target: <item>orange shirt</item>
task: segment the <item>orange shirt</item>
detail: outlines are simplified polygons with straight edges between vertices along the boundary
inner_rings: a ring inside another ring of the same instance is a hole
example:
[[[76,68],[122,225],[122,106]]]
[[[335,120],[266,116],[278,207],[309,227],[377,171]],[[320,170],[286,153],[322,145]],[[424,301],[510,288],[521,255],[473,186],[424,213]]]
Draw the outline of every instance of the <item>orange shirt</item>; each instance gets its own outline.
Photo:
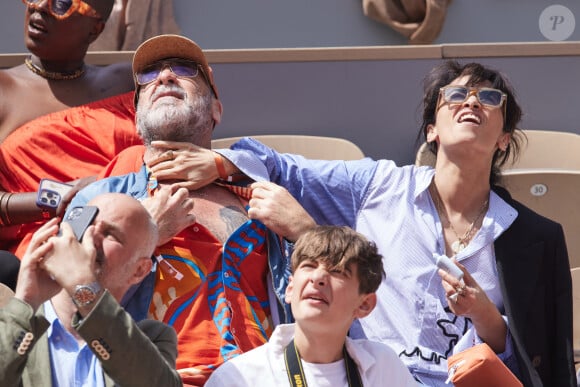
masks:
[[[9,192],[35,192],[41,179],[46,178],[66,182],[82,177],[96,175],[122,150],[130,146],[143,143],[136,131],[134,122],[133,91],[124,94],[46,115],[26,123],[11,133],[0,146],[0,189]],[[21,257],[28,242],[16,249],[22,238],[28,239],[41,223],[23,226],[15,239],[7,241],[0,240],[0,248],[14,251]]]
[[[200,372],[196,377],[183,379],[185,383],[202,384],[217,367],[230,358],[266,343],[273,330],[270,313],[266,280],[268,270],[265,226],[255,221],[249,221],[233,234],[223,246],[209,231],[199,224],[192,225],[159,249],[160,255],[153,298],[150,308],[150,318],[161,320],[174,327],[178,336],[178,352],[177,369],[194,367]]]
[[[265,225],[256,221],[248,221],[231,235],[224,245],[216,239],[203,225],[196,223],[184,230],[156,251],[158,263],[152,301],[149,310],[149,317],[163,321],[175,328],[178,338],[178,349],[177,368],[196,368],[197,375],[183,378],[185,385],[203,385],[213,370],[230,358],[264,344],[273,332],[266,279],[269,271]],[[140,171],[143,166],[144,146],[134,146],[119,153],[98,178]],[[231,189],[238,194],[245,190]]]

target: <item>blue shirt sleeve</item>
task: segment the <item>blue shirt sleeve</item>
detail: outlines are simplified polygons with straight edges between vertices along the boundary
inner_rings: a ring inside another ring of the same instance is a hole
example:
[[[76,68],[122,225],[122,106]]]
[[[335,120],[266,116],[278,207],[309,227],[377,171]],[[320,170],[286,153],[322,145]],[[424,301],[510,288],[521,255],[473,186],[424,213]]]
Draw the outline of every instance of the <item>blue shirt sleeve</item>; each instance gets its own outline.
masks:
[[[98,195],[105,193],[125,193],[139,199],[146,197],[146,181],[142,182],[143,178],[144,166],[142,171],[121,176],[110,177],[105,179],[99,180],[90,184],[78,192],[73,198],[67,209],[65,216],[66,217],[72,208],[87,205],[88,202]]]
[[[221,154],[232,162],[246,175],[256,181],[271,181],[284,187],[291,193],[319,224],[333,224],[354,227],[358,211],[364,199],[364,196],[376,170],[377,162],[369,158],[351,161],[335,160],[311,160],[299,155],[279,153],[256,140],[249,138],[245,138],[232,145],[231,149],[217,150]]]

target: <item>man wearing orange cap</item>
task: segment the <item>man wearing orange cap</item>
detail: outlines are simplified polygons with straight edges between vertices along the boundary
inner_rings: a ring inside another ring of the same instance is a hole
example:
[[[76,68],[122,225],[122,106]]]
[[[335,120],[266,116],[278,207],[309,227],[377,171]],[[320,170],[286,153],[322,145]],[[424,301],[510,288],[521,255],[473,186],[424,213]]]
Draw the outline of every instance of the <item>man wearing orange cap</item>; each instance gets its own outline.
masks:
[[[262,223],[249,219],[246,210],[250,193],[243,187],[225,178],[198,190],[188,190],[189,183],[181,174],[187,167],[190,144],[210,148],[214,127],[221,121],[222,107],[208,62],[199,46],[189,39],[175,35],[163,35],[147,40],[136,50],[133,62],[137,129],[145,145],[130,148],[119,154],[101,176],[117,175],[92,184],[80,192],[71,204],[76,207],[102,192],[125,192],[141,200],[157,221],[160,231],[160,241],[156,253],[156,270],[127,301],[126,305],[136,319],[149,316],[163,321],[174,327],[178,336],[178,352],[177,367],[185,383],[191,385],[203,385],[213,370],[227,360],[265,343],[278,322],[292,322],[289,307],[282,301],[290,270],[280,238],[268,231]],[[179,170],[167,170],[163,165],[165,160],[175,160]],[[218,171],[222,160],[218,156],[215,160]]]

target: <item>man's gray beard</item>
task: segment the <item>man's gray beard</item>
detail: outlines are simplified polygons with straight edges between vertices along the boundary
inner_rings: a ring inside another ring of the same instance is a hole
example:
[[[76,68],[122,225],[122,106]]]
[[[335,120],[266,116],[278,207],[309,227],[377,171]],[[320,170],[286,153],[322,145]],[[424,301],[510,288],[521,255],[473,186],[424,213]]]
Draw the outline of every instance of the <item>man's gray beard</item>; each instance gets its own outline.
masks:
[[[172,104],[161,104],[154,108],[145,107],[137,110],[136,115],[136,122],[137,130],[143,140],[145,145],[148,146],[154,141],[158,140],[165,141],[188,142],[195,144],[202,144],[213,130],[213,122],[211,112],[211,105],[212,99],[211,95],[196,95],[197,99],[193,105],[181,104],[176,106]]]

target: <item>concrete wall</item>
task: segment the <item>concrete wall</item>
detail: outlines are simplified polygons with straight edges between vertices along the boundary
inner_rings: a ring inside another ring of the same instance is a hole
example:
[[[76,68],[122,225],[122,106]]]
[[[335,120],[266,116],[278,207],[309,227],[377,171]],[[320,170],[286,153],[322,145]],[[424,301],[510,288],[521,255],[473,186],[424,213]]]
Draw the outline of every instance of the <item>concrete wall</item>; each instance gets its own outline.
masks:
[[[274,1],[174,0],[177,20],[185,35],[195,39],[208,53],[225,109],[223,123],[216,128],[215,137],[223,137],[258,134],[292,133],[344,137],[358,144],[366,154],[375,158],[388,157],[401,164],[414,161],[415,140],[420,118],[421,80],[428,70],[441,60],[439,56],[391,58],[387,55],[379,58],[344,58],[357,49],[347,49],[344,54],[339,52],[333,60],[320,60],[316,49],[287,60],[268,59],[278,54],[273,50],[237,60],[222,50],[239,48],[404,45],[404,40],[388,28],[366,18],[362,13],[361,1],[355,0],[313,0]],[[487,53],[487,45],[476,45],[474,53],[456,54],[444,56],[479,61],[494,66],[507,74],[516,88],[524,113],[522,128],[566,131],[580,133],[580,114],[578,92],[580,88],[580,43],[576,42],[566,54],[547,54],[543,56],[516,54],[517,47],[506,47],[503,53]],[[538,30],[541,11],[554,3],[540,0],[454,0],[449,9],[446,23],[437,43],[548,41]],[[24,6],[20,1],[5,2],[0,19],[0,53],[25,52],[21,42]],[[564,5],[580,16],[580,1],[564,0],[558,3]],[[580,33],[574,28],[568,40],[580,40]]]
[[[359,145],[366,154],[376,158],[390,158],[401,164],[413,163],[416,137],[420,121],[421,79],[440,59],[414,59],[409,60],[268,63],[214,64],[215,77],[225,109],[223,123],[216,128],[216,137],[262,134],[285,133],[323,135],[347,138]],[[580,56],[558,57],[470,58],[461,61],[477,61],[496,67],[506,73],[516,89],[524,114],[521,129],[556,130],[580,133],[580,112],[578,100],[574,95],[580,87]]]
[[[242,0],[173,0],[176,20],[185,35],[195,40],[206,49],[362,46],[406,44],[406,40],[386,26],[364,16],[362,9],[362,0],[300,0],[284,1]],[[580,2],[576,0],[560,0],[556,1],[536,0],[453,0],[447,11],[446,21],[439,37],[434,43],[502,42],[549,41],[540,31],[539,25],[542,11],[549,6],[557,4],[567,7],[580,24]],[[17,53],[25,50],[22,40],[22,23],[25,6],[19,0],[4,0],[0,17],[0,53]],[[566,20],[557,26],[557,31],[570,27],[571,18],[566,14]],[[580,28],[574,28],[572,34],[565,40],[580,40]]]
[[[318,47],[331,46],[363,46],[405,44],[406,40],[386,26],[367,18],[363,13],[361,0],[303,0],[281,1],[246,0],[242,1],[222,0],[173,0],[176,10],[191,9],[191,12],[176,12],[176,18],[184,34],[195,39],[206,48]],[[580,22],[580,2],[573,0],[548,1],[544,0],[453,0],[447,11],[446,22],[436,43],[546,41],[539,28],[540,15],[547,6],[558,4],[567,7]],[[580,28],[575,30],[568,40],[580,40]],[[567,19],[558,28],[565,28],[571,20]]]

